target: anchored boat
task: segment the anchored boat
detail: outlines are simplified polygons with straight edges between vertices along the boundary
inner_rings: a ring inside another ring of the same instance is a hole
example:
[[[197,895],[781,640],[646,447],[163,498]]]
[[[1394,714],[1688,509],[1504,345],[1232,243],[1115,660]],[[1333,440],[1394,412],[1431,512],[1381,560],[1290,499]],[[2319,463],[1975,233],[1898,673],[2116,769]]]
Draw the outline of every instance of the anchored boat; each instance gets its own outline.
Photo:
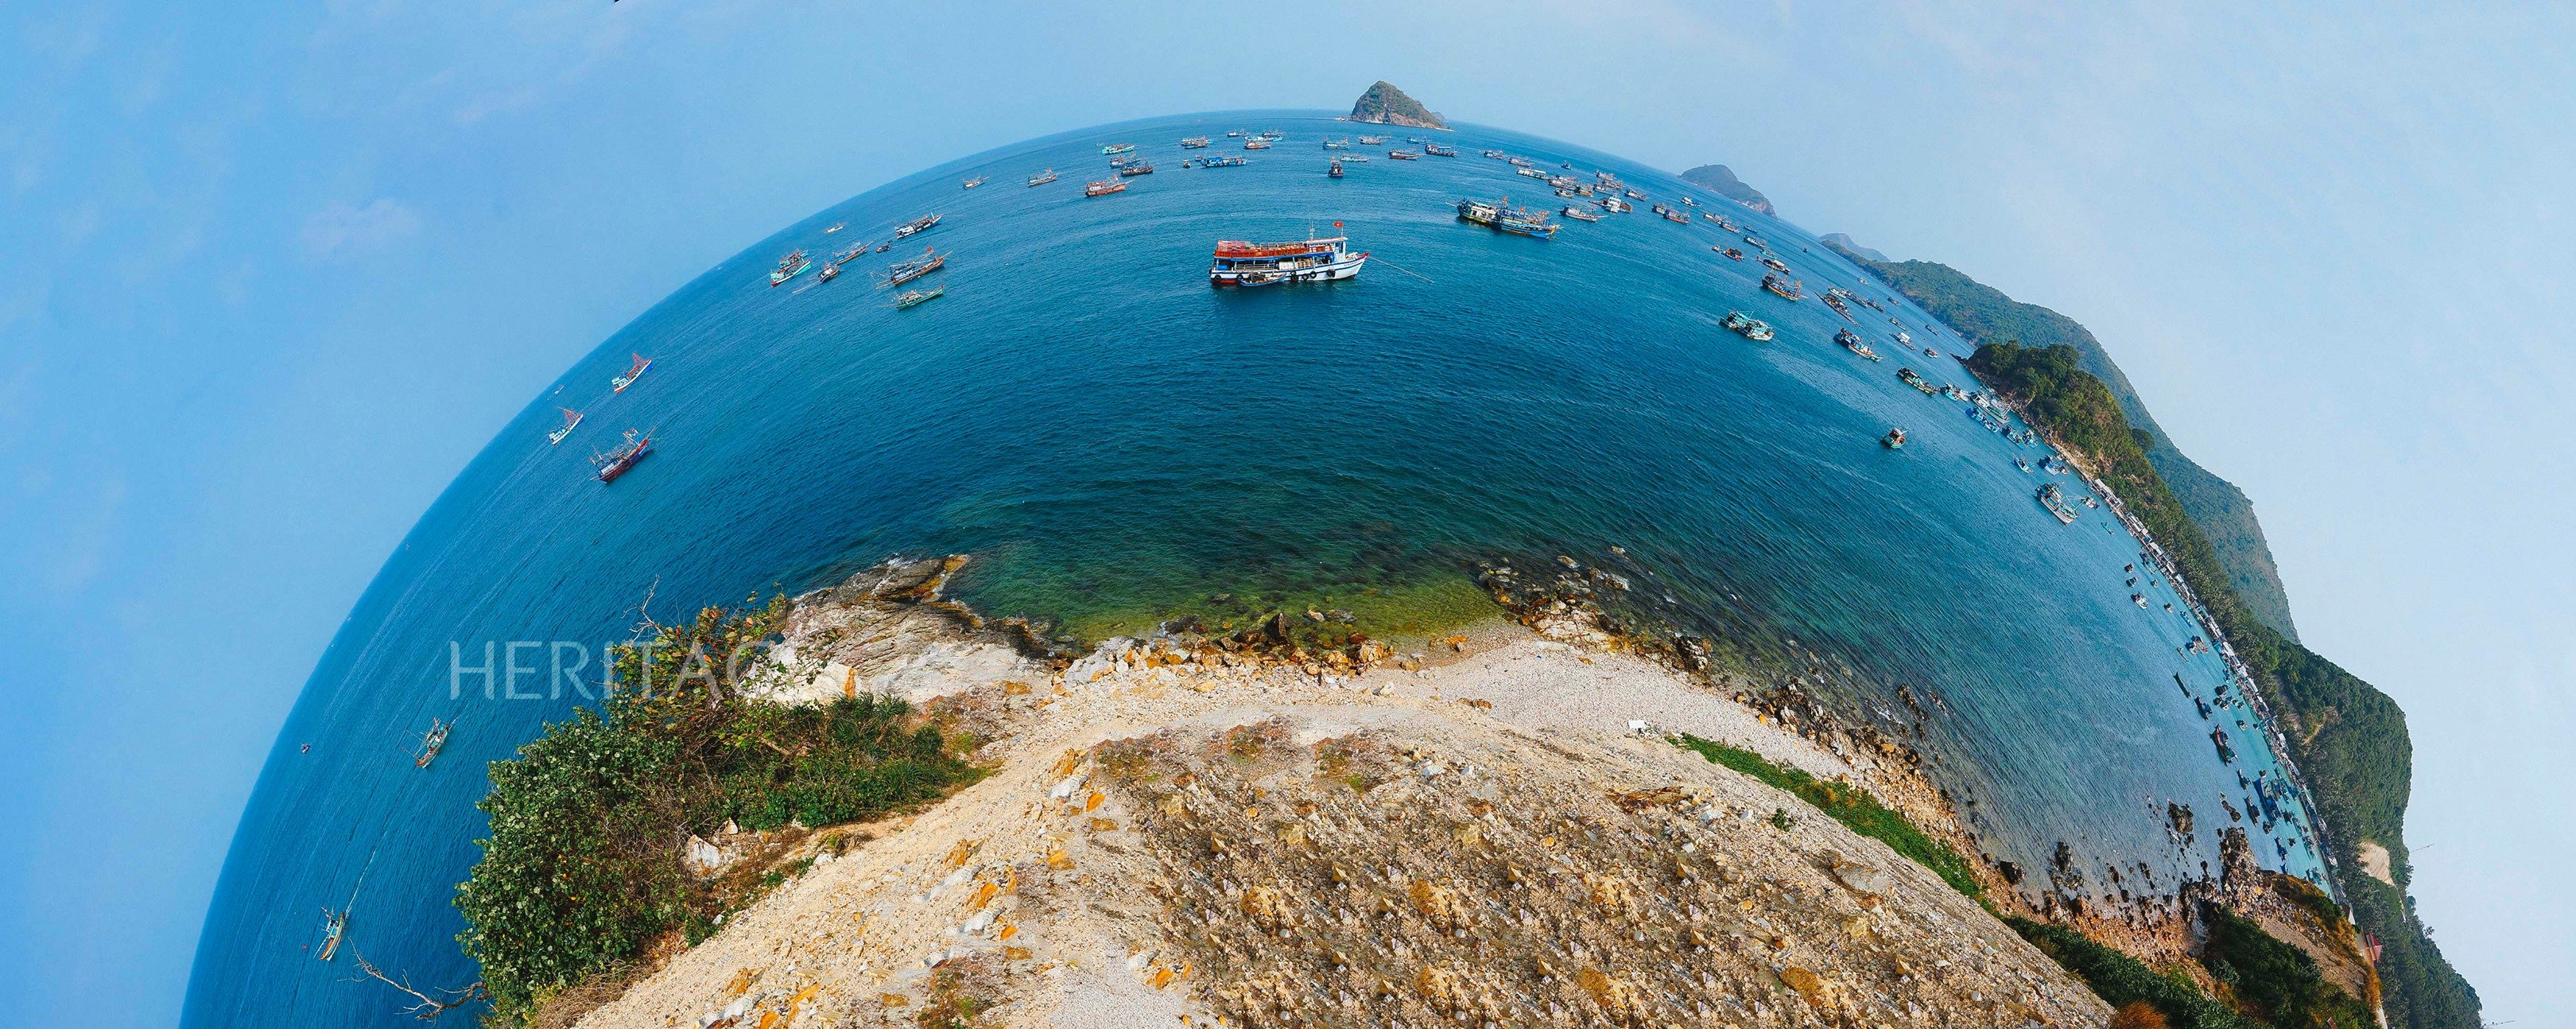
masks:
[[[770,277],[770,286],[775,287],[791,279],[808,267],[811,262],[803,250],[796,248],[782,258]]]
[[[894,239],[899,240],[907,238],[936,226],[942,218],[939,213],[932,213],[898,227],[894,232]]]
[[[1103,155],[1114,155],[1135,151],[1136,147],[1133,143],[1103,144],[1100,151]]]
[[[1289,242],[1261,243],[1227,240],[1216,244],[1209,276],[1212,287],[1272,285],[1281,282],[1315,282],[1355,278],[1370,255],[1366,252],[1348,252],[1346,237],[1337,236]]]
[[[1096,181],[1087,183],[1085,190],[1086,197],[1097,197],[1126,190],[1128,186],[1124,181],[1113,179],[1114,180]]]
[[[640,354],[631,354],[632,362],[627,372],[612,379],[612,393],[620,393],[634,383],[652,365],[652,359],[642,357]]]
[[[1561,212],[1564,216],[1589,223],[1603,221],[1604,215],[1585,209],[1585,205],[1569,204]]]
[[[1789,300],[1800,300],[1804,298],[1801,285],[1794,279],[1785,278],[1777,274],[1765,274],[1761,284],[1764,289]]]
[[[1755,341],[1768,341],[1776,337],[1774,330],[1765,323],[1739,311],[1729,313],[1721,322],[1721,326]]]
[[[434,718],[432,728],[425,733],[419,750],[416,755],[415,768],[427,768],[441,751],[453,726],[453,721],[442,721]]]
[[[561,408],[564,418],[563,424],[558,428],[550,432],[547,437],[550,445],[560,444],[570,434],[583,418],[582,412],[569,408]]]
[[[1458,217],[1471,223],[1485,225],[1496,230],[1540,238],[1551,238],[1560,226],[1547,221],[1544,214],[1526,209],[1510,209],[1507,198],[1497,204],[1469,199],[1459,201],[1457,205]]]
[[[907,309],[937,298],[944,296],[944,287],[938,287],[928,291],[909,290],[898,296],[894,305],[897,310]]]
[[[1209,138],[1205,136],[1195,136],[1182,139],[1181,144],[1184,148],[1191,149],[1207,148],[1210,144]]]
[[[1033,187],[1056,181],[1058,176],[1054,169],[1049,168],[1036,175],[1030,177],[1026,182],[1026,186]]]
[[[2052,482],[2043,484],[2038,487],[2035,496],[2039,503],[2063,524],[2071,524],[2078,518],[2077,514],[2063,502],[2062,493],[2058,485]]]
[[[886,285],[891,286],[901,285],[945,267],[945,255],[939,255],[929,248],[925,248],[925,253],[922,257],[896,263],[888,268]]]
[[[624,443],[608,452],[594,454],[592,460],[597,469],[595,478],[604,484],[612,482],[628,470],[651,450],[650,434],[642,434],[631,428],[624,432]]]

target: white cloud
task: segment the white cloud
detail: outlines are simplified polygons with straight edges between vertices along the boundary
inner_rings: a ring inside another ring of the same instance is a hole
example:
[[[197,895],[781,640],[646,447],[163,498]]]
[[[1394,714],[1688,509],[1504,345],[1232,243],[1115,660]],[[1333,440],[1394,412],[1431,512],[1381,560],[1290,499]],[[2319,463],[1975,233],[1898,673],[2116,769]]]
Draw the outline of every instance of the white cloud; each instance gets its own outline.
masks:
[[[318,258],[329,259],[345,251],[357,251],[376,248],[409,236],[420,228],[420,218],[412,211],[394,199],[380,198],[362,208],[345,201],[334,201],[308,219],[301,233],[301,239],[308,252]]]

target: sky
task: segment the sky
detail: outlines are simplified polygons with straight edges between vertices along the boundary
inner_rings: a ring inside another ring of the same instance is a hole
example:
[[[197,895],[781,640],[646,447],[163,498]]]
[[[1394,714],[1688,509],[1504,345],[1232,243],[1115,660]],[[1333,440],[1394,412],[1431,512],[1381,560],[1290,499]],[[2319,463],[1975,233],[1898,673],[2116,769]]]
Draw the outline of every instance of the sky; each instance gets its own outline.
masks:
[[[2576,13],[2546,6],[2246,9],[2238,5],[1685,4],[1651,0],[1300,5],[410,0],[197,4],[0,0],[0,642],[0,989],[22,1017],[78,1013],[94,1026],[171,1025],[224,851],[273,736],[330,636],[404,533],[498,428],[580,355],[691,277],[796,218],[925,166],[1033,136],[1140,116],[1243,107],[1343,108],[1374,79],[1389,78],[1449,117],[1556,137],[1672,169],[1725,162],[1810,231],[1843,231],[1896,257],[1933,259],[2084,322],[2105,342],[2179,446],[2255,500],[2307,643],[2395,696],[2408,710],[2417,760],[2410,826],[2420,910],[2497,1020],[2543,1025],[2576,1005],[2576,909],[2562,863],[2576,835],[2576,546],[2571,546],[2576,347],[2563,320],[2575,284]]]

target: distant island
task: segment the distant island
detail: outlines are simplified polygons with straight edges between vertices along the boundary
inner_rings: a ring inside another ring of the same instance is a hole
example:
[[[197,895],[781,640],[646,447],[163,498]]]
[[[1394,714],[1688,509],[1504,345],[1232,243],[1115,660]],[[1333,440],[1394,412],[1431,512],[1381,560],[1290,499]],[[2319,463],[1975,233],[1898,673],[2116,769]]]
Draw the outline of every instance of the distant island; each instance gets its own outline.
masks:
[[[1683,180],[1703,187],[1760,213],[1777,217],[1777,211],[1765,195],[1742,181],[1724,164],[1701,165],[1680,174]]]
[[[1432,111],[1391,83],[1380,80],[1367,89],[1354,104],[1346,120],[1446,130],[1450,128],[1440,114]]]

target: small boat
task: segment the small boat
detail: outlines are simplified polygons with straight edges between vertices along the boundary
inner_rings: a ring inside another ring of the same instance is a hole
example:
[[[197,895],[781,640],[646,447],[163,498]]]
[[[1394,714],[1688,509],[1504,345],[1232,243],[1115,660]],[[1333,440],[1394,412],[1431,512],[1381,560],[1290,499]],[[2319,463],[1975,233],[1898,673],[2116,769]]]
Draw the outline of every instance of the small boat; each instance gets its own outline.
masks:
[[[1616,195],[1605,195],[1594,201],[1607,211],[1614,213],[1633,213],[1633,206]]]
[[[831,234],[836,233],[845,227],[845,223],[836,223],[824,230],[825,234]]]
[[[1551,178],[1542,170],[1529,167],[1524,167],[1516,170],[1516,174],[1536,179],[1545,180]]]
[[[1340,159],[1348,162],[1357,163],[1368,163],[1371,159],[1369,156],[1355,153],[1342,156]]]
[[[1719,245],[1712,248],[1718,253],[1732,260],[1741,261],[1745,259],[1743,252],[1739,249]]]
[[[879,244],[873,249],[878,253],[884,253],[891,249],[892,244],[891,241]]]
[[[978,175],[965,180],[961,187],[965,189],[972,189],[977,187],[987,181],[987,176]]]
[[[1489,159],[1501,160],[1506,158],[1506,154],[1501,151],[1491,149],[1482,151],[1482,156]]]
[[[1756,236],[1748,234],[1743,237],[1744,242],[1757,248],[1767,250],[1767,242]]]
[[[1882,445],[1889,449],[1901,449],[1906,441],[1906,435],[1902,427],[1893,427],[1881,439]]]
[[[1458,157],[1458,151],[1454,148],[1438,144],[1427,143],[1423,144],[1423,152],[1429,156]]]
[[[866,244],[862,243],[847,250],[834,254],[830,259],[830,263],[835,266],[842,265],[866,252]]]
[[[1459,219],[1475,224],[1485,225],[1499,231],[1545,239],[1553,236],[1560,226],[1547,221],[1545,215],[1526,209],[1510,209],[1507,198],[1499,203],[1488,203],[1471,199],[1459,201],[1456,205]]]
[[[1387,155],[1392,159],[1399,160],[1418,160],[1422,155],[1415,152],[1399,149],[1389,151]]]
[[[1603,220],[1603,215],[1586,209],[1585,205],[1573,205],[1569,204],[1561,212],[1564,216],[1589,223]]]
[[[1760,263],[1778,272],[1786,273],[1790,270],[1785,264],[1774,257],[1766,256],[1760,259]]]
[[[1783,298],[1795,301],[1805,298],[1801,286],[1796,280],[1785,278],[1777,274],[1765,274],[1761,284],[1763,288]]]
[[[2035,497],[2054,516],[2063,524],[2071,524],[2078,518],[2077,513],[2064,504],[2061,491],[2056,483],[2043,483],[2037,490]]]
[[[894,233],[894,239],[900,240],[930,229],[938,224],[942,216],[937,213],[932,213],[898,227]]]
[[[1322,141],[1322,148],[1328,150],[1335,150],[1348,149],[1351,143],[1346,139],[1338,139],[1331,137],[1325,137]]]
[[[841,266],[837,263],[827,263],[818,274],[818,283],[829,282],[840,274]]]
[[[945,255],[939,255],[927,247],[923,257],[895,263],[887,268],[887,286],[901,285],[935,271],[941,270],[945,264]]]
[[[1129,164],[1118,169],[1116,175],[1123,177],[1133,177],[1152,173],[1156,170],[1151,163],[1140,161]]]
[[[1262,243],[1231,240],[1219,241],[1215,246],[1209,276],[1211,287],[1270,285],[1285,281],[1331,281],[1353,278],[1359,273],[1369,256],[1368,252],[1350,253],[1345,236],[1309,238],[1301,241]]]
[[[1198,149],[1210,147],[1210,139],[1204,135],[1184,138],[1180,144],[1187,149]]]
[[[425,733],[415,761],[415,768],[426,768],[435,760],[447,740],[454,723],[450,721],[442,721],[434,718],[432,727]]]
[[[630,428],[624,432],[624,443],[606,453],[594,453],[592,460],[597,469],[595,478],[604,484],[612,482],[628,470],[651,450],[650,434],[640,434],[637,430]]]
[[[1765,323],[1736,310],[1728,314],[1721,322],[1721,326],[1755,341],[1768,341],[1775,338],[1775,331]]]
[[[1085,190],[1086,197],[1097,197],[1126,190],[1128,187],[1126,182],[1114,179],[1105,181],[1096,181],[1087,183]]]
[[[1361,135],[1356,138],[1357,144],[1372,146],[1385,144],[1390,137],[1383,135]]]
[[[1680,201],[1687,206],[1697,207],[1696,200],[1688,196],[1683,196]]]
[[[1241,138],[1247,135],[1247,131],[1238,129],[1230,131],[1225,134],[1227,138]]]
[[[1100,152],[1105,155],[1113,155],[1132,152],[1136,149],[1135,144],[1129,143],[1119,143],[1101,145]]]
[[[1244,149],[1249,150],[1270,149],[1272,144],[1271,140],[1260,138],[1254,138],[1246,141]]]
[[[1507,162],[1517,168],[1530,168],[1534,167],[1533,162],[1521,157],[1510,157]],[[1544,177],[1543,171],[1539,177]]]
[[[796,248],[782,258],[770,277],[770,285],[774,287],[784,283],[803,271],[811,263],[804,251]]]
[[[1938,396],[1941,390],[1910,368],[1900,368],[1896,376],[1907,385],[1928,396]]]
[[[928,291],[908,290],[897,297],[893,307],[898,310],[908,309],[931,300],[944,296],[944,286],[934,288]]]
[[[1624,194],[1628,199],[1635,200],[1641,200],[1648,199],[1646,194],[1636,190],[1631,189],[1624,190]]]
[[[1690,216],[1685,212],[1668,207],[1662,214],[1665,219],[1672,222],[1686,225],[1691,223]]]
[[[583,413],[570,408],[561,408],[564,418],[563,424],[558,428],[548,433],[547,437],[550,445],[557,445],[567,438],[583,418]]]
[[[1197,163],[1200,168],[1228,167],[1236,167],[1248,164],[1248,159],[1241,156],[1225,156],[1202,159]],[[1143,174],[1122,171],[1121,174]],[[1147,173],[1151,170],[1148,166]]]
[[[344,938],[349,912],[346,907],[335,911],[325,906],[323,910],[325,936],[315,955],[318,961],[329,962],[333,960]]]
[[[1339,178],[1344,177],[1345,171],[1342,163],[1339,159],[1335,159],[1330,162],[1327,173],[1328,177],[1335,178]]]
[[[1036,175],[1030,177],[1026,182],[1026,186],[1033,187],[1057,181],[1059,176],[1051,167]]]
[[[634,383],[652,365],[652,359],[642,357],[640,354],[633,354],[631,366],[625,374],[612,378],[612,393],[620,393]]]
[[[1275,142],[1286,139],[1284,133],[1277,130],[1266,130],[1253,137],[1264,141]]]

